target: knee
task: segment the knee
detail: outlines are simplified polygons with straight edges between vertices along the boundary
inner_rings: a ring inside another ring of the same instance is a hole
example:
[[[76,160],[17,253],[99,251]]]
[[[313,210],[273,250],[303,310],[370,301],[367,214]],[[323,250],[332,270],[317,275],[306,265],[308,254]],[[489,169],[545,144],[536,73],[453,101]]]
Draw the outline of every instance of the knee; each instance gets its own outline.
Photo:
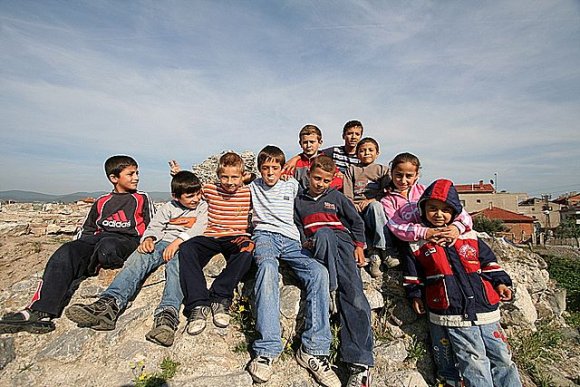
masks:
[[[278,279],[278,261],[273,258],[262,257],[260,258],[256,257],[257,271],[257,276],[261,277],[274,278]]]
[[[314,285],[317,287],[328,289],[329,285],[329,274],[327,269],[322,265],[314,261],[310,266],[311,275],[310,277],[310,281],[308,281],[308,285]]]

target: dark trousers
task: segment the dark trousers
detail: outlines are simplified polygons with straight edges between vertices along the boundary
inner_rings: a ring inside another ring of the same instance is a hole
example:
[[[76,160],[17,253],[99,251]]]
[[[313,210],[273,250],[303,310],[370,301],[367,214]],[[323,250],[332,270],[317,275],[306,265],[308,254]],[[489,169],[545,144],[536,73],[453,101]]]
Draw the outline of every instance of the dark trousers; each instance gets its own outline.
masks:
[[[96,235],[82,236],[80,239],[68,242],[59,247],[49,259],[45,268],[43,277],[33,297],[30,308],[34,310],[45,312],[55,316],[60,316],[64,308],[68,303],[72,295],[82,280],[88,276],[96,274],[99,268],[116,268],[121,267],[126,259],[137,247],[139,242],[138,238],[125,236],[113,233],[101,233]]]
[[[370,366],[374,366],[373,347],[373,335],[371,327],[370,305],[364,293],[359,269],[354,258],[354,246],[350,235],[345,232],[333,230],[329,228],[321,228],[314,235],[315,244],[314,251],[314,257],[328,267],[330,279],[334,276],[337,284],[337,291],[338,311],[340,319],[340,352],[342,361],[348,363],[364,364]]]
[[[179,250],[180,277],[181,285],[184,296],[184,313],[187,317],[196,306],[204,305],[209,306],[213,301],[229,305],[233,297],[233,292],[237,284],[250,268],[252,261],[253,244],[250,239],[238,236],[217,238],[201,236],[197,236],[182,244]],[[219,253],[223,254],[227,265],[214,281],[208,291],[203,269],[213,256]]]

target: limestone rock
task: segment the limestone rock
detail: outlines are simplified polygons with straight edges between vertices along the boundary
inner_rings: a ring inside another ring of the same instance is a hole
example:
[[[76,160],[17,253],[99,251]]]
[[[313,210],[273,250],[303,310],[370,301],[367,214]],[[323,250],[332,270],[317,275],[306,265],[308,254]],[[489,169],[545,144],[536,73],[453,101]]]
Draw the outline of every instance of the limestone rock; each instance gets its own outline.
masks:
[[[0,340],[0,370],[4,369],[5,366],[16,358],[14,347],[14,337],[2,337]]]
[[[20,236],[28,234],[30,231],[30,227],[28,223],[15,223],[9,222],[7,223],[0,223],[0,236]]]

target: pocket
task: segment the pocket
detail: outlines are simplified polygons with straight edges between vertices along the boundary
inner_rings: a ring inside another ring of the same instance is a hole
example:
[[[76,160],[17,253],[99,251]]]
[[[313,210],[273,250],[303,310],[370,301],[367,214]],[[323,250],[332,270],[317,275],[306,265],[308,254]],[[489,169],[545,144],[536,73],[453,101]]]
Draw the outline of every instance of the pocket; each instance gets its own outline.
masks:
[[[449,307],[449,301],[447,289],[445,281],[443,277],[442,277],[427,284],[425,291],[426,291],[426,300],[427,306],[431,309],[435,309],[444,310]]]
[[[500,296],[494,288],[490,281],[489,281],[482,277],[478,277],[481,279],[483,290],[484,296],[487,301],[489,305],[494,305],[498,304],[500,300]]]

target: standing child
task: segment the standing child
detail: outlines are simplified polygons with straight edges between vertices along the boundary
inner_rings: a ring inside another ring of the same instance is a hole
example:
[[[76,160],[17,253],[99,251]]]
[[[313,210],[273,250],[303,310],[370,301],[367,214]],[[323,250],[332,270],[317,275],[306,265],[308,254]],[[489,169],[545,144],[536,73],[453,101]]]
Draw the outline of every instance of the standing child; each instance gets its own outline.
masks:
[[[350,374],[348,386],[366,387],[370,385],[370,367],[374,366],[373,347],[373,336],[371,328],[370,307],[363,290],[360,272],[356,265],[365,266],[364,249],[364,223],[351,202],[340,192],[330,187],[336,166],[332,159],[324,154],[314,160],[310,170],[308,190],[298,196],[295,203],[296,223],[298,224],[304,246],[313,250],[314,256],[329,268],[330,290],[337,292],[338,309],[340,321],[341,360],[348,364]]]
[[[137,163],[132,157],[121,155],[111,157],[105,161],[105,170],[107,177],[113,186],[113,191],[98,198],[92,206],[76,239],[64,244],[49,258],[41,280],[29,306],[18,312],[5,314],[0,322],[0,333],[12,333],[23,331],[34,333],[46,333],[55,329],[53,319],[59,316],[83,278],[97,273],[100,268],[119,268],[139,244],[139,238],[144,232],[153,214],[154,207],[146,193],[136,191],[139,180]]]
[[[214,325],[223,328],[228,327],[230,320],[229,310],[235,287],[251,266],[253,245],[249,237],[248,222],[251,202],[249,188],[243,185],[244,163],[241,157],[233,152],[227,152],[221,156],[218,162],[217,172],[219,183],[215,184],[208,183],[203,185],[202,197],[208,204],[208,225],[204,234],[193,238],[181,245],[179,257],[181,287],[184,295],[184,314],[188,319],[187,332],[192,335],[197,335],[205,329],[207,317],[211,311]],[[203,270],[213,256],[222,253],[226,261],[226,266],[208,290]]]
[[[409,244],[409,248],[404,257],[404,276],[403,285],[416,313],[421,314],[428,313],[429,324],[439,326],[438,332],[443,332],[450,340],[452,350],[458,362],[458,367],[466,386],[490,387],[497,386],[521,386],[518,371],[511,358],[505,334],[499,323],[500,317],[499,302],[512,300],[511,278],[500,266],[490,248],[478,238],[475,232],[471,231],[460,235],[453,243],[439,243],[423,239]],[[431,184],[422,195],[418,204],[423,227],[438,228],[449,226],[463,210],[452,181],[441,179]],[[441,338],[432,336],[432,342],[437,343]]]
[[[357,143],[356,150],[359,161],[359,165],[350,165],[345,173],[344,184],[344,195],[353,202],[356,209],[365,222],[367,234],[367,246],[370,263],[369,273],[375,278],[381,276],[380,265],[383,259],[388,268],[396,267],[400,263],[396,258],[386,255],[387,245],[385,235],[387,219],[380,201],[384,191],[390,181],[389,168],[375,162],[380,153],[378,142],[368,136]]]
[[[162,264],[166,264],[165,269],[166,281],[161,301],[154,314],[154,326],[146,335],[146,339],[160,345],[171,346],[179,323],[179,311],[183,298],[180,284],[178,256],[180,245],[191,238],[204,233],[207,223],[207,203],[201,200],[201,184],[196,175],[188,171],[181,171],[172,176],[171,189],[173,200],[165,204],[158,210],[141,239],[141,243],[137,249],[127,260],[122,270],[96,302],[88,305],[76,304],[69,307],[66,311],[67,317],[81,326],[99,330],[114,330],[118,316],[138,290],[145,278]]]
[[[258,153],[258,167],[262,177],[249,184],[252,195],[255,251],[254,256],[258,268],[254,290],[256,305],[256,328],[260,336],[252,345],[255,356],[248,366],[248,370],[255,382],[260,383],[268,381],[272,374],[272,363],[282,352],[283,348],[281,340],[280,321],[279,279],[278,271],[279,261],[284,261],[290,266],[306,290],[305,326],[302,335],[302,344],[296,355],[297,362],[310,371],[321,385],[340,387],[340,381],[328,363],[331,339],[329,319],[329,292],[328,273],[324,266],[311,257],[308,251],[302,248],[300,241],[300,234],[294,222],[294,201],[299,189],[297,180],[291,178],[287,181],[280,180],[285,159],[283,151],[276,146],[267,146]]]

